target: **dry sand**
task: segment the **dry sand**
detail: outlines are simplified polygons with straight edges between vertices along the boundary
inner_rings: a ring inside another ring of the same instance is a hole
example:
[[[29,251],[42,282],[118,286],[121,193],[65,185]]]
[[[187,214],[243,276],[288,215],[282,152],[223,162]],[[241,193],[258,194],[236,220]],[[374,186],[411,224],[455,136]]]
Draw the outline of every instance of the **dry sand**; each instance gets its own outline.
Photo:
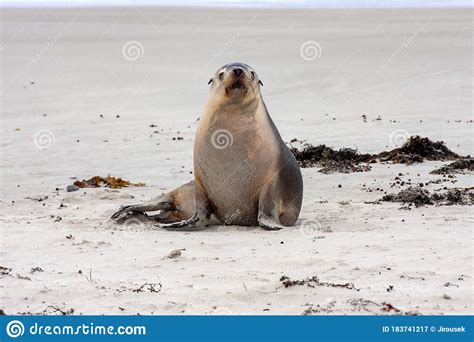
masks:
[[[197,233],[167,232],[144,226],[118,226],[107,219],[121,205],[146,201],[191,179],[194,128],[207,93],[207,81],[216,68],[230,61],[244,61],[255,68],[264,82],[263,95],[270,112],[285,141],[295,138],[317,144],[355,148],[372,153],[399,145],[408,135],[417,134],[443,141],[458,154],[472,154],[472,9],[445,10],[411,9],[371,10],[268,10],[141,8],[119,9],[1,9],[2,49],[0,253],[1,277],[1,308],[7,313],[55,313],[74,309],[74,314],[298,314],[307,313],[368,314],[473,314],[472,206],[429,206],[400,211],[398,203],[366,204],[383,196],[383,191],[366,192],[361,185],[394,193],[405,187],[388,187],[400,172],[415,181],[425,182],[441,178],[428,172],[446,163],[428,162],[412,165],[374,164],[371,172],[346,174],[320,174],[317,168],[304,169],[304,202],[298,226],[272,233],[258,228],[216,227]],[[73,177],[81,179],[108,174],[146,183],[146,187],[115,190],[100,188],[65,192]],[[355,289],[321,286],[282,286],[281,276],[297,279],[318,276],[321,282],[354,284]],[[304,60],[299,49],[306,41],[317,41],[315,60]],[[472,187],[472,174],[456,176],[457,183],[442,183],[449,187]],[[138,41],[138,59],[122,51],[129,41]],[[177,258],[165,257],[175,249],[184,249]],[[132,291],[147,283],[157,284],[153,289],[146,286],[142,292]],[[434,190],[441,185],[431,184],[426,188]]]

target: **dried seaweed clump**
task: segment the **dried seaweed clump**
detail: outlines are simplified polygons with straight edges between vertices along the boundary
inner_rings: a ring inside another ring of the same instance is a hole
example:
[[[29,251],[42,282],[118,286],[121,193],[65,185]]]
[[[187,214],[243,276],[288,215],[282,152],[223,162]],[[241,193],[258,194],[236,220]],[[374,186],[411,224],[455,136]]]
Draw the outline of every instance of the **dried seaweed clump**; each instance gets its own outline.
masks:
[[[444,192],[436,193],[432,194],[427,190],[420,187],[410,187],[401,191],[397,194],[389,194],[382,197],[379,201],[395,202],[399,202],[404,204],[413,205],[417,207],[425,205],[474,205],[474,188],[450,189]]]
[[[318,171],[327,174],[337,172],[345,173],[371,171],[370,165],[363,164],[371,161],[373,155],[367,154],[359,154],[356,149],[347,148],[343,148],[336,150],[325,145],[314,146],[310,144],[305,144],[301,150],[294,147],[289,148],[302,168],[318,166],[323,168]]]
[[[318,166],[323,168],[319,172],[326,173],[340,172],[345,173],[370,171],[370,163],[383,162],[387,162],[409,164],[426,160],[453,160],[463,158],[451,151],[442,141],[434,142],[427,137],[411,136],[400,148],[396,148],[390,151],[384,151],[377,154],[360,154],[357,150],[349,148],[343,148],[336,150],[325,145],[314,146],[310,144],[306,144],[301,148],[290,147],[291,151],[297,160],[300,166],[304,168]],[[298,141],[294,138],[292,142]]]
[[[474,160],[473,158],[469,158],[467,159],[462,159],[441,167],[430,172],[430,174],[456,174],[454,173],[462,174],[466,174],[470,172],[474,171]]]
[[[416,135],[409,138],[400,148],[396,148],[390,151],[385,151],[378,154],[377,157],[380,161],[390,161],[394,163],[410,164],[417,162],[422,162],[425,160],[429,160],[433,161],[438,160],[453,160],[461,157],[447,148],[443,141],[434,142],[426,137],[421,137]]]
[[[144,183],[132,183],[132,182],[108,175],[107,177],[95,176],[87,180],[78,181],[78,180],[73,183],[76,186],[80,188],[88,188],[107,187],[117,189],[124,187],[135,186],[144,186]]]

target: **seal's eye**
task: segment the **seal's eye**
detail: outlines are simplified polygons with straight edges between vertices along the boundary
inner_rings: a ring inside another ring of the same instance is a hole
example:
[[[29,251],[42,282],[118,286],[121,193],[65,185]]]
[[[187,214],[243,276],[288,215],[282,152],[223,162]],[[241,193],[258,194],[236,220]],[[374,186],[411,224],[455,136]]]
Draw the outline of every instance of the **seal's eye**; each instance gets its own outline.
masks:
[[[218,76],[219,78],[219,80],[223,80],[224,74],[224,73],[225,72],[221,71]]]
[[[250,72],[252,76],[252,79],[255,79],[255,72],[253,71]]]

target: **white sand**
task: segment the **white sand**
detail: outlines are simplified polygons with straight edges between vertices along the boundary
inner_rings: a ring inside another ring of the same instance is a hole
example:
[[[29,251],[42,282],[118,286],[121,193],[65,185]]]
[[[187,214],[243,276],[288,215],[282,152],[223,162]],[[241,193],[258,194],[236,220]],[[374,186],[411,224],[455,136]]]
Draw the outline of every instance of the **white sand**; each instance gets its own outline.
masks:
[[[81,314],[299,314],[311,307],[324,313],[349,314],[367,313],[386,314],[377,304],[389,303],[404,312],[417,311],[422,314],[473,314],[472,206],[424,207],[408,211],[395,204],[363,204],[380,198],[384,192],[365,192],[361,184],[394,192],[389,185],[400,171],[418,182],[441,178],[427,173],[444,163],[428,162],[411,166],[375,164],[369,173],[323,175],[316,168],[304,169],[305,195],[299,225],[273,233],[256,228],[218,227],[195,233],[166,232],[145,227],[121,227],[107,220],[119,206],[148,200],[191,179],[194,126],[206,97],[208,79],[219,66],[233,60],[252,64],[264,82],[263,95],[272,116],[286,142],[293,138],[339,147],[356,147],[363,152],[377,152],[398,145],[407,135],[418,134],[443,141],[458,154],[472,154],[472,23],[472,10],[273,10],[128,8],[124,9],[2,9],[2,116],[1,139],[0,265],[13,270],[0,278],[0,308],[7,313],[41,313],[49,304]],[[70,177],[86,178],[108,174],[146,183],[146,187],[117,190],[89,189],[67,193],[64,188],[73,182]],[[283,287],[279,279],[284,275],[296,280],[317,275],[322,282],[353,283],[360,291],[329,287]],[[308,62],[300,56],[300,46],[307,41],[317,41],[322,49],[319,58]],[[122,56],[122,46],[129,41],[139,41],[143,48],[143,57],[131,62]],[[39,130],[51,130],[55,143],[42,150],[33,138]],[[160,293],[131,292],[146,282],[163,284]],[[472,175],[458,175],[456,184],[442,184],[451,187],[472,186]],[[164,258],[170,251],[183,248],[182,256],[174,259]],[[45,271],[29,274],[32,267],[40,267]],[[49,196],[40,203],[29,198]],[[367,124],[360,118],[363,113],[368,116]]]

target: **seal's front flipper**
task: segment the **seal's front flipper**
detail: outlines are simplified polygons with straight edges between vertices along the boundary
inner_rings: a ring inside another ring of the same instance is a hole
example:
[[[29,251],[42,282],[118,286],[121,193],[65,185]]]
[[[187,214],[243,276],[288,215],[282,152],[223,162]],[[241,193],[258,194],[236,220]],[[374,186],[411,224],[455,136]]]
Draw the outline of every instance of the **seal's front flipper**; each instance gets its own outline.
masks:
[[[259,215],[258,222],[259,226],[263,228],[265,230],[280,230],[284,228],[285,227],[274,220],[265,216],[266,215],[261,215],[260,217]]]
[[[281,220],[285,218],[285,208],[282,197],[280,195],[281,184],[279,184],[279,176],[277,172],[262,188],[259,198],[258,214],[257,218],[259,226],[266,230],[280,230],[291,224],[286,224],[286,220]]]

